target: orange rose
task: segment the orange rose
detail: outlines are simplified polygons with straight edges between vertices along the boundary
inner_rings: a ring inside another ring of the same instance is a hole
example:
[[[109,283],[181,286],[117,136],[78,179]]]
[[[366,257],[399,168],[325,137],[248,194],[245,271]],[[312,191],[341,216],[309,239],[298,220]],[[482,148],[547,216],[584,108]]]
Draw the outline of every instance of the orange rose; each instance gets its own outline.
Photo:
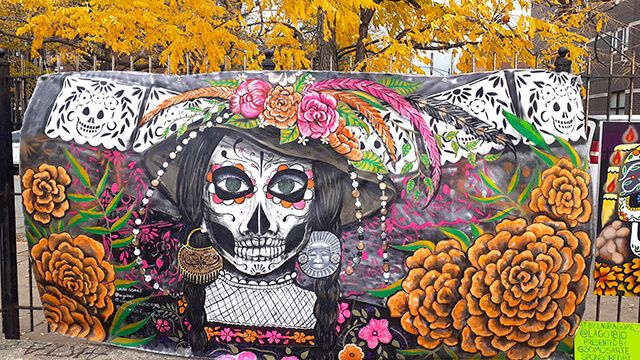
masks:
[[[588,188],[590,181],[590,175],[585,171],[579,169],[575,169],[570,161],[566,159],[560,159],[557,164],[546,170],[542,174],[542,185],[531,192],[531,201],[529,205],[530,209],[535,212],[542,213],[554,218],[566,221],[570,226],[574,227],[579,223],[584,223],[589,220],[592,210],[591,204],[587,198],[589,193]]]
[[[469,265],[465,255],[461,250],[460,245],[456,240],[446,240],[438,243],[434,252],[427,248],[418,249],[412,256],[407,258],[406,263],[410,271],[402,283],[403,291],[399,291],[388,299],[388,305],[392,317],[401,317],[401,324],[404,329],[412,334],[419,335],[418,344],[428,349],[434,349],[444,342],[447,346],[454,346],[458,344],[459,332],[454,329],[453,324],[452,310],[461,297],[459,290],[464,269]]]
[[[71,183],[71,179],[64,168],[51,166],[43,163],[38,169],[37,173],[32,169],[28,169],[24,174],[22,178],[22,183],[25,190],[22,193],[23,201],[26,211],[30,214],[34,214],[34,219],[44,224],[50,223],[51,217],[62,218],[70,207],[65,192],[66,186]]]
[[[38,287],[42,296],[42,304],[45,317],[50,326],[51,330],[59,333],[97,341],[101,341],[105,339],[106,335],[105,331],[99,319],[94,316],[83,306],[75,300],[61,293],[59,289],[54,286],[42,286],[38,283]]]
[[[588,287],[588,277],[584,273],[586,266],[585,257],[589,255],[591,241],[586,232],[571,232],[564,222],[556,222],[545,216],[538,216],[530,226],[521,218],[514,220],[504,220],[496,226],[497,235],[487,234],[480,236],[469,249],[467,254],[471,264],[465,271],[460,291],[462,298],[453,311],[454,327],[462,331],[461,349],[471,353],[481,352],[483,356],[490,357],[504,351],[509,360],[530,360],[537,355],[541,358],[549,358],[563,338],[575,334],[580,318],[575,312],[578,306],[584,300]]]
[[[363,154],[360,148],[360,144],[357,137],[349,129],[345,127],[344,120],[342,118],[341,123],[335,132],[330,134],[327,139],[330,146],[337,152],[352,161],[359,161],[363,159]]]
[[[279,85],[269,91],[264,106],[264,110],[260,113],[259,118],[266,125],[273,125],[280,129],[284,129],[291,128],[295,123],[297,119],[297,108],[302,99],[302,95],[294,90],[292,86],[283,87]]]
[[[111,297],[115,291],[115,272],[113,267],[105,258],[105,252],[102,244],[84,235],[80,235],[73,239],[67,232],[60,234],[53,234],[47,239],[43,238],[37,244],[32,247],[31,252],[36,280],[44,286],[49,285],[55,286],[61,291],[87,308],[92,314],[104,321],[114,312],[114,306]]]

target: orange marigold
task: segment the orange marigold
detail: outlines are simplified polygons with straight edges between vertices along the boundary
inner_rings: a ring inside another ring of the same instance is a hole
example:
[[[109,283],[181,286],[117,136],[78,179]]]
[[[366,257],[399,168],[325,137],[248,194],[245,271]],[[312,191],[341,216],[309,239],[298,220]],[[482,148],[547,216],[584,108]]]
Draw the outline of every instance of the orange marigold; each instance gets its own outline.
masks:
[[[263,111],[260,113],[259,118],[265,125],[273,125],[280,129],[286,129],[293,126],[297,120],[297,112],[298,106],[302,99],[302,95],[294,90],[293,86],[284,87],[279,85],[269,91],[265,102]]]
[[[62,292],[82,304],[93,315],[104,321],[114,312],[114,306],[111,297],[115,291],[115,273],[114,268],[105,258],[105,251],[102,244],[84,235],[73,238],[67,233],[53,234],[47,239],[43,238],[31,248],[31,253],[36,280],[43,285],[51,285],[57,287]]]
[[[610,266],[606,264],[596,262],[594,272],[594,295],[617,295],[620,288],[624,291],[624,283],[623,285],[624,274],[621,267],[617,266]]]
[[[580,169],[574,168],[572,163],[567,159],[560,159],[557,164],[546,170],[542,174],[542,185],[531,192],[531,201],[529,205],[530,209],[535,212],[542,213],[554,218],[566,221],[569,225],[573,227],[580,223],[585,223],[590,219],[592,208],[591,204],[588,198],[588,185],[590,182],[590,177],[589,173]]]
[[[471,264],[465,271],[460,290],[462,297],[453,311],[454,327],[462,331],[461,349],[473,353],[481,352],[483,356],[493,356],[504,351],[509,360],[529,360],[537,356],[547,358],[554,352],[561,340],[575,332],[580,319],[576,312],[577,306],[584,300],[588,287],[588,278],[584,273],[586,266],[585,256],[589,255],[591,241],[586,232],[571,232],[564,222],[551,220],[548,216],[541,215],[535,218],[532,224],[528,225],[525,219],[503,220],[496,227],[497,234],[484,234],[468,249],[468,257]]]
[[[631,263],[623,263],[623,271],[624,275],[623,284],[620,284],[626,292],[633,294],[640,294],[640,258],[634,258]],[[598,269],[598,263],[596,263],[596,269]]]
[[[340,360],[361,360],[364,358],[364,354],[361,348],[353,344],[347,344],[344,348],[344,349],[340,351],[338,355]]]
[[[58,218],[64,217],[66,212],[69,208],[69,204],[65,193],[66,187],[71,183],[71,179],[64,168],[45,164],[40,164],[37,174],[33,169],[27,169],[23,175],[22,180],[24,191],[22,192],[23,202],[26,211],[30,214],[34,214],[34,219],[44,224],[51,222],[51,216]]]
[[[469,264],[458,242],[454,240],[438,242],[434,252],[427,248],[418,249],[413,255],[407,258],[406,263],[410,271],[402,283],[403,291],[398,292],[389,298],[387,303],[392,317],[401,317],[401,325],[407,331],[418,336],[418,344],[428,349],[434,349],[444,342],[448,346],[458,345],[459,333],[453,326],[452,310],[461,298],[459,290],[465,269]]]
[[[63,294],[57,287],[48,285],[46,286],[38,285],[39,290],[42,295],[42,304],[45,317],[50,326],[51,330],[59,333],[97,341],[101,341],[105,339],[106,333],[99,319],[92,315],[87,308],[72,298]]]

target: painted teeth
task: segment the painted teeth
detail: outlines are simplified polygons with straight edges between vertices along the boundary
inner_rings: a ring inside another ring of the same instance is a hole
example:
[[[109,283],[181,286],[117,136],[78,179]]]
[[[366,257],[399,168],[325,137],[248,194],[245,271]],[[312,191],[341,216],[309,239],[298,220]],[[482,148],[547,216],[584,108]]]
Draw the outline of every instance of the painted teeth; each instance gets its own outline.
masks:
[[[264,261],[271,260],[283,254],[285,250],[285,241],[269,237],[261,237],[259,238],[254,238],[242,240],[235,243],[235,251],[236,255],[246,260],[253,261]]]

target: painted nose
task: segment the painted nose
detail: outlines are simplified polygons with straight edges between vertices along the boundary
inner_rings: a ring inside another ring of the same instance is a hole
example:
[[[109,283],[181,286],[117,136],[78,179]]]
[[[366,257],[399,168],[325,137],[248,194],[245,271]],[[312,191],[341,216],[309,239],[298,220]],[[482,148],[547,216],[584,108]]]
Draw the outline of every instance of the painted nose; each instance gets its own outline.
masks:
[[[250,220],[248,224],[248,230],[256,234],[261,235],[265,235],[269,229],[270,223],[261,205],[258,205]]]

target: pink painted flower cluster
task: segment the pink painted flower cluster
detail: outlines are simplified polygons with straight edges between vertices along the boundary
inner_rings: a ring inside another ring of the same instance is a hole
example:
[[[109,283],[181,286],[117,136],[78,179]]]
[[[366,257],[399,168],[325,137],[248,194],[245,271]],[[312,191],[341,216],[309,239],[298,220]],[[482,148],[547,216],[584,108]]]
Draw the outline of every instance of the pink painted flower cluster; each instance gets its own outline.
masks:
[[[284,129],[291,127],[296,121],[299,134],[305,137],[317,139],[326,138],[337,130],[340,124],[340,116],[337,110],[337,101],[331,94],[312,92],[301,94],[294,91],[293,87],[286,87],[278,86],[272,89],[268,82],[258,79],[251,79],[240,84],[230,99],[230,107],[232,112],[243,115],[248,118],[259,118],[266,125],[273,125],[279,128]]]

